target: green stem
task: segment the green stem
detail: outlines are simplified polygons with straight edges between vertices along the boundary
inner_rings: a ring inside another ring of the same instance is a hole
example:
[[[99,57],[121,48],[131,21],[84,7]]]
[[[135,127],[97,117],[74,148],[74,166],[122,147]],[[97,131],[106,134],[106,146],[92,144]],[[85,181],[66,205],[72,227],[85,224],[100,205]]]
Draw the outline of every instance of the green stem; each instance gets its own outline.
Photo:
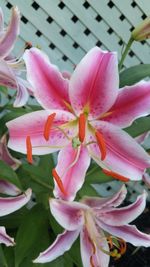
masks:
[[[124,51],[121,58],[119,65],[119,72],[122,68],[122,66],[125,59],[132,44],[134,40],[131,36]]]
[[[42,186],[45,188],[50,189],[48,190],[53,190],[53,187],[49,185],[42,181],[38,180],[35,178],[33,177],[35,176],[30,176],[33,181]]]

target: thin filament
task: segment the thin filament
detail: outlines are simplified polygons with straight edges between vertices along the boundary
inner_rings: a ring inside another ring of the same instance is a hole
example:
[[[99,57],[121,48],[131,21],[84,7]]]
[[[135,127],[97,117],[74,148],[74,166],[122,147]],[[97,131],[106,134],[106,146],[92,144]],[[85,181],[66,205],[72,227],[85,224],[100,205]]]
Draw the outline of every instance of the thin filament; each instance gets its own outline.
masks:
[[[113,176],[112,177],[123,182],[128,182],[130,179],[126,177],[112,171],[111,171],[104,169],[103,168],[103,172],[109,176]]]
[[[80,113],[79,120],[79,139],[82,144],[83,142],[85,137],[86,123],[86,117],[84,113],[82,113],[81,115]]]
[[[98,131],[97,130],[95,134],[97,141],[101,154],[101,160],[103,161],[106,157],[106,144],[103,136],[102,133],[101,133]]]
[[[27,156],[27,160],[31,165],[33,161],[32,154],[32,147],[31,140],[30,136],[27,136],[26,139],[26,144]]]
[[[55,169],[52,170],[52,174],[54,178],[54,179],[56,182],[61,192],[66,196],[67,196],[67,192],[65,191],[64,186],[61,180],[61,179]]]
[[[47,120],[44,127],[44,134],[43,134],[46,141],[48,141],[50,136],[50,132],[54,119],[56,115],[56,113],[52,113],[52,114],[48,116]]]

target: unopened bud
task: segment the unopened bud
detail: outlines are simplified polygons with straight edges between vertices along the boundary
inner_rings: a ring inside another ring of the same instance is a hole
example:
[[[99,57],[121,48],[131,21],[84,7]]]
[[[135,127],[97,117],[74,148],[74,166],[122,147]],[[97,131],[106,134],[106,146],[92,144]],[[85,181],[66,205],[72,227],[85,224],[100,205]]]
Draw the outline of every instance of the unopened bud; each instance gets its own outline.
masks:
[[[148,17],[133,30],[131,34],[132,38],[136,41],[142,41],[146,39],[150,38],[150,16]]]

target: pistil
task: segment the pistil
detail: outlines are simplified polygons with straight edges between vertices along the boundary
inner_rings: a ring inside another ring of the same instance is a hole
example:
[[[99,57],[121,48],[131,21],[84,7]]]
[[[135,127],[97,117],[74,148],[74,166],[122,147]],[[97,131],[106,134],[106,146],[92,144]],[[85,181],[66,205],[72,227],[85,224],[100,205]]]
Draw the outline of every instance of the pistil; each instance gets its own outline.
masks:
[[[56,113],[52,113],[52,114],[48,116],[47,120],[44,127],[44,133],[43,134],[46,141],[48,141],[50,136],[50,133],[54,119],[56,115]]]
[[[83,112],[81,115],[80,113],[79,120],[79,139],[82,144],[83,142],[85,137],[86,123],[86,116]]]
[[[64,186],[61,180],[61,179],[58,174],[56,170],[54,169],[52,170],[52,174],[54,178],[54,179],[56,182],[59,188],[63,195],[67,196],[67,192],[65,191]]]
[[[33,161],[32,154],[32,147],[31,140],[30,136],[27,136],[26,138],[26,142],[27,156],[27,160],[31,165]]]
[[[111,176],[114,178],[123,182],[128,182],[130,179],[115,172],[104,169],[102,170],[106,175]]]
[[[98,131],[97,130],[95,134],[97,142],[97,143],[99,147],[101,154],[101,160],[103,161],[106,157],[106,144],[103,136],[102,133],[101,133]]]

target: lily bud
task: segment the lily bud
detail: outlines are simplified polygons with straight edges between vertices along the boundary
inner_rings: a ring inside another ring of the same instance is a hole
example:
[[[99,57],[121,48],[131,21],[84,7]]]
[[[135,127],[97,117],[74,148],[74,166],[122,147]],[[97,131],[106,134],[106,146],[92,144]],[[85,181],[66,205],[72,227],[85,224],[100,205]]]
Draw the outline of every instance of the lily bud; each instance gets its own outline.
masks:
[[[142,41],[146,39],[150,38],[150,16],[148,17],[133,30],[131,34],[132,38],[136,41]]]

